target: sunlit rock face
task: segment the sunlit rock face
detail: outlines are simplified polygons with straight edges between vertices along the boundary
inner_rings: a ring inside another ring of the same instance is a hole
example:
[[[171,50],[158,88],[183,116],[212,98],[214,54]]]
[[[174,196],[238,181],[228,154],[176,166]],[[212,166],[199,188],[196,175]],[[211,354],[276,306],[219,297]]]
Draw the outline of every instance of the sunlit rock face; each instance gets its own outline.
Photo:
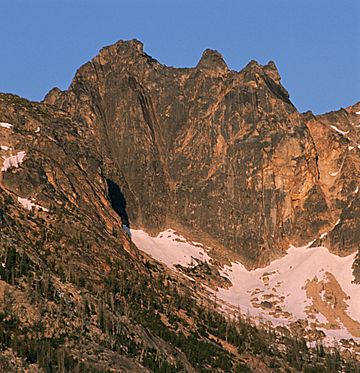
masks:
[[[219,52],[206,50],[195,68],[174,68],[165,66],[146,54],[140,42],[133,40],[126,42],[121,41],[104,49],[91,61],[80,68],[67,91],[52,90],[44,100],[80,117],[87,127],[82,129],[84,136],[94,141],[104,160],[106,176],[118,185],[125,199],[128,222],[132,228],[142,228],[153,235],[169,227],[180,227],[183,232],[195,232],[208,238],[214,246],[225,247],[238,256],[247,267],[262,265],[281,255],[290,243],[299,246],[321,237],[325,245],[340,255],[346,255],[356,250],[359,242],[359,195],[357,191],[360,167],[359,156],[359,105],[315,118],[311,113],[299,114],[280,82],[280,76],[273,61],[263,67],[253,60],[240,72],[230,70]]]
[[[227,371],[248,370],[263,372],[275,361],[283,371],[290,371],[289,358],[298,342],[287,338],[290,334],[316,344],[332,337],[354,351],[359,340],[359,285],[354,284],[352,272],[359,278],[359,259],[355,259],[359,241],[359,138],[360,104],[316,118],[311,113],[299,114],[290,102],[273,62],[263,67],[253,61],[241,72],[231,71],[218,51],[206,50],[194,69],[176,69],[163,66],[143,52],[141,42],[118,42],[102,52],[79,70],[68,92],[53,89],[42,103],[31,102],[14,95],[0,93],[0,346],[0,371],[8,372],[52,370],[121,371],[147,372],[146,366],[159,370],[197,371],[202,369]],[[248,310],[249,316],[271,322],[281,334],[256,329],[239,316]],[[314,351],[303,348],[297,354],[310,363],[319,361]],[[331,361],[319,349],[323,362],[316,365],[316,371],[328,371]],[[236,316],[236,323],[229,324],[216,311]]]

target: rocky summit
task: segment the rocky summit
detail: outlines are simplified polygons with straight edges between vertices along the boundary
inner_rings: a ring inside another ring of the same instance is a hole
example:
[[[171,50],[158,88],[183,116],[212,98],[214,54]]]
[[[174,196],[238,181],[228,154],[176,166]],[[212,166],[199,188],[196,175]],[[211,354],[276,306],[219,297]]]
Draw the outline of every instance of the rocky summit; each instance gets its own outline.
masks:
[[[230,69],[219,52],[207,48],[194,68],[168,68],[145,53],[141,41],[118,41],[101,52],[78,70],[68,90],[52,89],[39,104],[8,94],[0,94],[0,342],[0,371],[9,372],[316,372],[359,371],[360,337],[360,184],[360,102],[344,109],[318,116],[297,111],[284,87],[274,61],[262,66],[253,60],[240,72]]]
[[[359,105],[317,117],[310,113],[300,114],[291,102],[274,63],[270,62],[263,67],[253,60],[240,72],[230,70],[219,52],[206,50],[195,68],[179,69],[164,66],[144,53],[142,43],[135,41],[121,42],[103,49],[97,57],[79,69],[69,89],[65,93],[54,88],[44,100],[79,118],[86,126],[87,133],[104,159],[107,177],[118,185],[126,201],[127,225],[156,234],[166,228],[175,227],[188,235],[206,237],[215,247],[223,247],[239,255],[243,263],[251,268],[265,264],[283,254],[290,244],[297,246],[303,245],[327,233],[324,241],[329,249],[341,256],[356,251],[360,242],[359,219],[359,195],[356,190],[360,180],[359,125]]]

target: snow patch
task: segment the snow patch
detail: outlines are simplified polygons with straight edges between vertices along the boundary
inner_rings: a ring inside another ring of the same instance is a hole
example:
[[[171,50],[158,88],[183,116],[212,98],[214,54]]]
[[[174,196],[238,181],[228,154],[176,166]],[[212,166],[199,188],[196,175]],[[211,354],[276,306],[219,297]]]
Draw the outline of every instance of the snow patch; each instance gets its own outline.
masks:
[[[190,266],[193,262],[194,258],[201,261],[208,261],[211,259],[202,247],[198,244],[189,243],[184,237],[176,233],[174,230],[170,229],[159,233],[157,237],[152,237],[142,230],[137,230],[131,229],[131,236],[132,240],[139,249],[147,253],[157,260],[162,262],[169,267],[174,267],[174,265],[179,264],[185,266]]]
[[[320,239],[323,239],[328,233],[329,232],[325,232],[320,235]]]
[[[4,145],[0,145],[0,149],[6,151],[12,150],[12,148],[8,146]]]
[[[40,128],[39,125],[35,131],[35,133],[39,133],[40,132]]]
[[[355,112],[356,115],[360,115],[360,111],[356,111],[358,112]]]
[[[345,131],[347,132],[341,130],[335,126],[333,125],[330,126],[330,127],[339,133],[343,135],[345,135],[349,133],[349,131]]]
[[[338,219],[335,224],[333,228],[333,229],[339,224],[341,220],[339,219]]]
[[[16,155],[8,157],[4,157],[3,155],[4,162],[3,160],[3,166],[1,170],[2,171],[6,171],[10,168],[14,167],[17,168],[23,162],[26,155],[26,153],[25,151],[21,151],[16,154]]]
[[[25,209],[30,210],[31,210],[33,206],[34,208],[36,205],[36,204],[25,198],[18,197],[18,201]]]
[[[337,345],[337,341],[341,339],[351,339],[358,340],[358,338],[354,338],[347,330],[344,326],[342,322],[338,320],[338,325],[339,323],[340,328],[336,329],[332,329],[318,328],[319,330],[323,331],[326,336],[322,341],[323,345],[333,347],[331,346]]]
[[[7,128],[7,129],[11,129],[13,126],[12,124],[4,122],[0,122],[0,127]]]
[[[24,198],[18,197],[18,202],[26,209],[30,211],[33,208],[47,212],[49,212],[49,209],[43,207],[33,202],[26,198]]]
[[[320,293],[320,298],[323,300],[321,301],[326,301],[325,294],[326,293],[325,290],[322,290]]]
[[[319,323],[327,324],[328,322],[327,318],[321,313],[317,313],[315,316],[317,320],[318,323],[321,324]]]

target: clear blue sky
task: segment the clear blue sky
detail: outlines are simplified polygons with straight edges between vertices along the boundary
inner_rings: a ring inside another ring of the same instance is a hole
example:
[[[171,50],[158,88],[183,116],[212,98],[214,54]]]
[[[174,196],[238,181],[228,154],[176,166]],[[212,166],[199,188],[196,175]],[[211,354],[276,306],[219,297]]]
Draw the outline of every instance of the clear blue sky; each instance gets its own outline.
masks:
[[[77,68],[95,55],[101,47],[122,39],[137,38],[144,43],[146,52],[164,64],[175,66],[195,66],[205,48],[218,49],[222,54],[231,69],[240,70],[253,58],[264,64],[269,60],[274,60],[279,68],[283,83],[290,93],[292,100],[300,111],[310,110],[319,113],[345,107],[360,100],[360,0],[166,0],[0,0],[0,91],[14,93],[39,101],[52,87],[67,88]]]

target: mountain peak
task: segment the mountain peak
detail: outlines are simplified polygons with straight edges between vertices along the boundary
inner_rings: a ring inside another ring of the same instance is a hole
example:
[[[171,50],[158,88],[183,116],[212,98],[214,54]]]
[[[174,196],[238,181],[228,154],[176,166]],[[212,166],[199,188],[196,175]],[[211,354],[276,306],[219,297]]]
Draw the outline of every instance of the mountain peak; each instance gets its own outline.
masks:
[[[133,58],[140,55],[144,55],[143,47],[143,43],[136,39],[129,40],[120,40],[113,44],[107,46],[101,49],[99,54],[93,59],[97,61],[102,65],[103,65],[110,61],[114,60],[117,56],[122,56],[126,57]]]
[[[210,371],[262,371],[271,366],[280,371],[354,371],[360,340],[360,240],[360,151],[360,104],[321,116],[300,115],[289,99],[273,61],[264,66],[252,60],[241,72],[230,71],[219,52],[207,48],[196,67],[190,69],[167,67],[148,56],[139,40],[128,40],[103,48],[99,54],[79,69],[68,90],[52,89],[42,103],[31,102],[14,95],[0,94],[0,346],[0,371],[130,371],[135,372],[198,371],[205,367]],[[335,348],[320,345],[333,341]]]
[[[144,45],[142,42],[137,39],[132,39],[130,40],[120,40],[114,45],[116,45],[118,49],[128,50],[135,51],[142,53],[143,53],[143,49]]]
[[[200,69],[211,70],[220,70],[227,71],[228,67],[223,58],[223,57],[218,51],[210,49],[206,49],[203,53],[201,58],[198,63],[196,67]]]
[[[267,64],[263,66],[264,71],[276,82],[279,83],[281,79],[281,77],[277,68],[274,61],[270,60]]]

